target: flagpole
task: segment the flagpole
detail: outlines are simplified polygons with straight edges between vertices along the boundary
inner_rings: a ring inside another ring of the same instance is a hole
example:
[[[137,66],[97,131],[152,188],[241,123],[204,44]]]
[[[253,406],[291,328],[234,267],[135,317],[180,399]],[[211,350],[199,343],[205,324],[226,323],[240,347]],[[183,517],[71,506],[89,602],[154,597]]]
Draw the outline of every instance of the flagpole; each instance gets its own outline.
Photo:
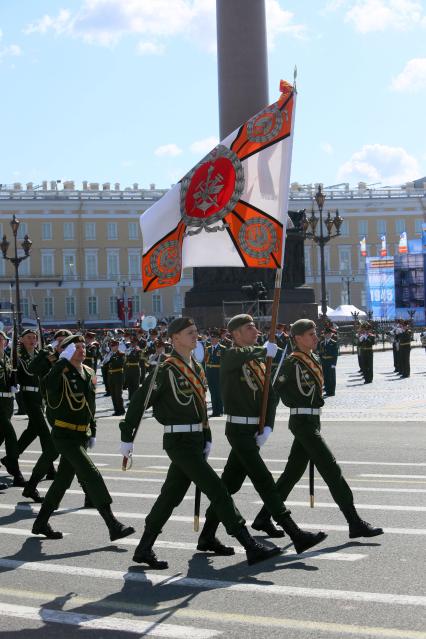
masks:
[[[281,294],[282,278],[285,248],[286,230],[286,218],[283,227],[282,249],[280,266],[276,271],[275,277],[274,292],[271,314],[271,324],[268,338],[269,342],[275,343],[276,339],[276,332]],[[266,362],[265,381],[263,391],[260,419],[258,433],[263,433],[265,424],[271,378],[272,364],[272,357],[267,357]],[[294,72],[293,91],[295,96],[297,94],[296,87],[296,82],[297,70],[295,66]],[[295,111],[293,111],[293,117],[291,135],[291,139],[293,142],[294,115]],[[291,166],[291,162],[289,162],[289,167]],[[288,183],[290,176],[288,175]]]

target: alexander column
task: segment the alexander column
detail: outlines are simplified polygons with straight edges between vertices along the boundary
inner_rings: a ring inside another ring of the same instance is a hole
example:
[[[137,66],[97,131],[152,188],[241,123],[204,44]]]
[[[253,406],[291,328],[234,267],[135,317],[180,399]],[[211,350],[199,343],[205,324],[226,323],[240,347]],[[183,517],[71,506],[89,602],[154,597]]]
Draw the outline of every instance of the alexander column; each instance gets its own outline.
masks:
[[[265,0],[216,0],[217,20],[218,78],[220,140],[224,138],[252,116],[269,104],[268,88],[267,41]],[[200,327],[223,326],[223,301],[245,300],[240,286],[260,282],[266,286],[272,296],[274,273],[272,269],[254,268],[208,267],[195,267],[194,272],[194,286],[185,296],[185,312],[194,317]],[[285,321],[294,320],[296,316],[314,316],[314,295],[312,289],[293,289],[305,283],[303,247],[303,238],[290,237],[286,238],[284,280],[286,307],[279,316]],[[280,78],[277,78],[275,100],[278,95]],[[290,311],[289,305],[296,303],[298,307]]]

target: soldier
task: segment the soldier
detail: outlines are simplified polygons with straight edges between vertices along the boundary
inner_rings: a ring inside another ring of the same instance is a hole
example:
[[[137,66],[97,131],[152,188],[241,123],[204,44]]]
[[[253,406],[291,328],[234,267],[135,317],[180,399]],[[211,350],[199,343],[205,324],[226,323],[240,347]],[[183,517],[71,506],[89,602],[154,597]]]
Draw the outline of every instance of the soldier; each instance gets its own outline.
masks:
[[[321,367],[318,357],[313,353],[318,343],[315,323],[307,319],[300,319],[291,326],[291,333],[295,343],[295,350],[284,363],[275,387],[283,403],[290,408],[289,428],[293,435],[294,439],[285,469],[277,482],[276,487],[282,499],[286,499],[296,484],[302,477],[311,458],[329,488],[332,496],[349,524],[349,538],[372,537],[383,533],[382,528],[374,528],[368,523],[362,520],[355,509],[352,492],[344,478],[340,468],[320,432],[320,414],[324,401],[322,397],[323,380]],[[266,529],[271,522],[268,510],[264,505],[252,524],[255,529]]]
[[[63,537],[61,532],[53,531],[49,523],[49,518],[58,507],[76,475],[108,527],[111,541],[130,535],[136,531],[131,527],[126,527],[115,518],[111,510],[112,500],[101,475],[86,452],[86,443],[89,438],[89,448],[93,448],[96,442],[95,399],[95,380],[94,371],[83,364],[86,355],[84,337],[80,335],[73,335],[64,339],[61,345],[62,349],[58,360],[53,366],[47,376],[46,383],[47,400],[51,406],[53,419],[52,437],[56,448],[61,456],[56,476],[47,493],[32,528],[33,534],[41,534],[51,539],[58,539]]]
[[[330,327],[326,327],[324,331],[324,337],[319,341],[318,348],[318,352],[321,362],[324,380],[324,386],[325,394],[329,397],[335,395],[336,381],[336,368],[339,351],[337,340],[333,338],[335,335]]]
[[[228,492],[219,478],[207,462],[207,458],[211,449],[211,432],[207,421],[206,380],[201,366],[191,355],[197,340],[197,329],[192,319],[184,316],[171,322],[169,329],[174,349],[169,357],[159,366],[149,403],[153,408],[155,418],[164,426],[163,446],[171,462],[165,482],[158,497],[145,521],[145,530],[132,558],[136,563],[146,563],[155,569],[166,569],[169,565],[164,561],[159,561],[152,549],[158,535],[176,507],[180,504],[193,481],[209,498],[230,535],[235,536],[245,549],[249,565],[281,553],[279,547],[266,548],[253,539],[245,526],[245,521],[236,508]],[[120,423],[122,444],[121,453],[127,458],[133,451],[133,442],[135,431],[142,417],[143,408],[150,384],[149,377],[132,399],[124,421]],[[213,552],[218,555],[232,555],[234,551],[220,543],[218,539],[209,536],[199,540],[198,549]]]
[[[367,321],[361,324],[358,338],[360,351],[362,373],[364,377],[364,383],[367,384],[372,383],[373,379],[373,347],[375,343],[375,336],[371,331],[371,326]]]
[[[26,428],[22,433],[18,441],[19,457],[27,447],[39,436],[42,451],[47,453],[53,460],[55,457],[55,450],[51,438],[50,431],[43,412],[42,394],[40,388],[40,382],[37,374],[33,373],[30,368],[32,363],[38,352],[35,346],[37,342],[37,334],[35,330],[31,329],[26,329],[21,336],[21,346],[18,353],[18,368],[17,375],[23,401],[28,417],[28,423]],[[8,458],[6,455],[1,461],[9,472],[13,469],[10,467]]]
[[[123,399],[124,366],[125,356],[123,352],[119,350],[119,339],[111,339],[110,342],[111,354],[107,363],[108,365],[108,385],[114,409],[114,416],[120,416],[125,414]]]
[[[228,331],[225,327],[219,330],[220,336],[220,343],[227,348],[227,349],[232,347],[232,341],[228,336]]]
[[[8,341],[7,335],[2,331],[0,331],[0,436],[1,442],[5,442],[7,465],[7,470],[9,474],[13,476],[13,486],[25,486],[25,481],[20,470],[18,461],[19,453],[17,438],[11,420],[13,410],[14,394],[18,388],[12,386],[12,366],[9,358],[4,351]],[[0,483],[0,490],[7,488],[8,484]]]
[[[229,320],[228,329],[233,338],[234,346],[226,351],[221,361],[221,385],[225,411],[227,413],[226,436],[232,447],[221,478],[231,494],[238,492],[247,476],[276,521],[289,535],[298,553],[302,552],[324,540],[327,535],[322,532],[316,534],[301,530],[293,520],[276,488],[274,481],[260,454],[260,448],[271,434],[274,423],[276,406],[275,395],[271,387],[268,399],[266,423],[262,434],[258,432],[265,376],[265,366],[264,361],[266,356],[274,357],[278,350],[276,344],[267,342],[264,347],[254,346],[258,332],[252,317],[242,313]],[[214,537],[219,523],[212,503],[207,510],[205,524],[199,540]],[[255,530],[266,530],[270,536],[282,537],[283,533],[270,522],[266,529],[262,526]]]
[[[401,331],[397,334],[398,344],[398,371],[402,378],[406,378],[410,377],[410,360],[411,342],[413,339],[413,335],[409,321],[402,321]]]
[[[212,404],[212,412],[210,417],[220,417],[223,413],[223,404],[221,394],[219,374],[220,374],[220,365],[221,359],[225,351],[227,350],[226,347],[219,343],[219,332],[213,329],[210,333],[210,345],[205,347],[205,357],[204,361],[206,373]]]
[[[136,336],[131,337],[130,345],[126,352],[125,363],[124,383],[128,390],[128,399],[130,400],[138,388],[140,383],[140,364],[142,353],[138,344],[138,340]]]
[[[278,323],[277,325],[276,342],[278,347],[284,350],[287,346],[289,339],[289,337],[286,324],[282,323]]]
[[[148,360],[148,365],[151,372],[155,367],[158,361],[163,362],[166,358],[166,345],[161,339],[157,339],[154,344],[155,351],[149,355]]]
[[[100,356],[100,344],[95,340],[96,334],[95,332],[87,331],[85,335],[86,343],[86,359],[83,363],[93,369],[96,374],[97,371],[98,360]]]

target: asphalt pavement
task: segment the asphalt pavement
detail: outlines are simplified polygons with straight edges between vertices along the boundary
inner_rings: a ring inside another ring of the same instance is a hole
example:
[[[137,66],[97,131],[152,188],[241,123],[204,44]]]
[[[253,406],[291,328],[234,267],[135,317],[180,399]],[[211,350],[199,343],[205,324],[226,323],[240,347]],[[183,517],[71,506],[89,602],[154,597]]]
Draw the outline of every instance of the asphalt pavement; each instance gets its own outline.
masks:
[[[84,498],[77,481],[72,486],[52,520],[53,527],[64,532],[63,540],[47,540],[31,535],[31,528],[38,506],[21,497],[21,490],[11,487],[0,493],[0,637],[7,639],[94,638],[116,639],[148,636],[203,639],[208,637],[251,638],[376,637],[380,638],[426,639],[426,594],[424,569],[426,554],[426,461],[425,456],[426,356],[422,348],[412,353],[412,377],[401,381],[391,374],[391,352],[375,353],[375,382],[365,386],[357,375],[356,356],[346,355],[339,358],[337,395],[327,400],[322,419],[323,431],[352,488],[359,512],[367,521],[385,528],[385,535],[367,540],[349,540],[346,522],[318,474],[316,478],[316,505],[310,509],[306,475],[286,501],[296,521],[306,529],[327,531],[329,537],[313,551],[297,555],[287,537],[281,540],[284,554],[249,568],[243,550],[220,527],[219,537],[237,549],[234,557],[217,557],[196,551],[197,534],[193,532],[193,486],[166,526],[156,545],[157,555],[170,563],[167,571],[148,570],[132,562],[133,551],[143,530],[144,520],[158,494],[168,468],[168,459],[162,449],[161,426],[151,417],[144,419],[136,442],[133,469],[123,473],[119,451],[119,418],[113,417],[111,403],[99,386],[97,447],[92,454],[113,496],[113,511],[124,523],[134,525],[137,534],[112,544],[105,526],[95,509],[82,509]],[[287,429],[288,411],[280,405],[275,430],[261,452],[275,477],[280,476],[293,438]],[[209,463],[220,473],[230,449],[224,435],[224,418],[211,419],[214,443]],[[259,498],[248,479],[235,500],[249,524],[260,507]],[[21,458],[21,469],[28,477],[41,449],[38,441]],[[18,434],[25,425],[24,417],[13,418]],[[40,492],[46,492],[50,482],[43,480]],[[208,504],[202,496],[202,512]]]

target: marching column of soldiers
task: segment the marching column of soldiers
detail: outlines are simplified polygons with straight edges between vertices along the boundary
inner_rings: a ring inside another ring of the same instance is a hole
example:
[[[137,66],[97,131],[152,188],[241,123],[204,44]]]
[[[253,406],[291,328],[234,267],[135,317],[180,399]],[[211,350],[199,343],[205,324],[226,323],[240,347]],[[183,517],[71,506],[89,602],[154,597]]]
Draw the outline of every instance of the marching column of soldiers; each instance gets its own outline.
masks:
[[[267,547],[254,540],[233,500],[248,476],[264,502],[251,527],[275,539],[288,535],[298,554],[322,542],[327,536],[321,531],[315,533],[299,528],[284,502],[304,473],[309,462],[315,464],[347,522],[350,538],[379,536],[383,530],[364,521],[357,512],[351,490],[321,433],[320,414],[325,398],[335,396],[339,340],[336,326],[326,321],[319,336],[313,321],[301,319],[290,326],[278,323],[275,342],[269,342],[248,314],[233,316],[226,328],[210,329],[200,336],[192,318],[183,317],[148,331],[138,330],[88,331],[84,336],[62,328],[54,332],[47,347],[38,348],[40,334],[31,328],[22,332],[15,360],[6,333],[0,331],[0,443],[4,443],[6,455],[0,460],[13,480],[13,486],[23,488],[23,496],[42,505],[31,531],[51,539],[62,539],[62,533],[52,529],[49,521],[76,475],[85,495],[84,507],[95,507],[106,524],[111,541],[134,533],[134,529],[119,522],[111,511],[112,500],[101,474],[88,453],[96,444],[96,372],[99,366],[116,416],[120,416],[121,452],[126,459],[132,455],[135,437],[145,409],[149,408],[164,430],[163,446],[171,462],[164,485],[145,522],[145,527],[133,560],[162,570],[168,564],[158,559],[153,549],[156,538],[176,507],[181,503],[192,481],[210,500],[197,548],[218,555],[233,555],[234,549],[223,544],[216,534],[220,524],[244,547],[249,565],[281,553],[279,546]],[[280,401],[290,409],[289,427],[294,439],[283,474],[275,482],[259,451],[273,433],[276,411]],[[402,379],[410,376],[411,322],[399,319],[389,332],[393,346],[394,370]],[[226,437],[230,445],[230,453],[220,479],[207,461],[213,445],[209,419],[226,414]],[[373,322],[361,322],[355,332],[360,371],[366,384],[373,383],[373,348],[377,338]],[[19,467],[19,457],[37,437],[43,450],[26,482]],[[272,371],[265,425],[260,427],[261,402],[265,384],[265,358],[272,357]],[[20,393],[19,415],[24,409],[29,421],[18,439],[12,424],[14,398]],[[44,499],[36,487],[44,477],[53,481]],[[211,415],[207,408],[207,390],[211,398]],[[126,410],[123,392],[126,388],[128,405]],[[0,491],[9,485],[1,482]]]

